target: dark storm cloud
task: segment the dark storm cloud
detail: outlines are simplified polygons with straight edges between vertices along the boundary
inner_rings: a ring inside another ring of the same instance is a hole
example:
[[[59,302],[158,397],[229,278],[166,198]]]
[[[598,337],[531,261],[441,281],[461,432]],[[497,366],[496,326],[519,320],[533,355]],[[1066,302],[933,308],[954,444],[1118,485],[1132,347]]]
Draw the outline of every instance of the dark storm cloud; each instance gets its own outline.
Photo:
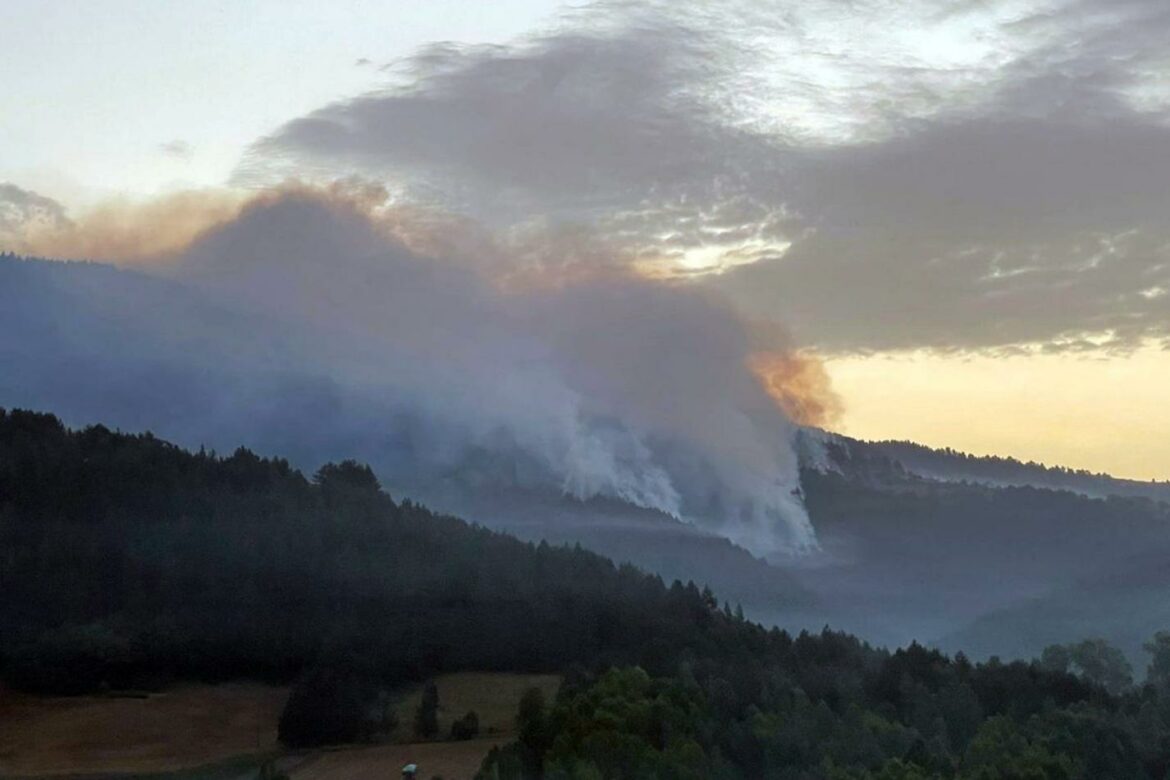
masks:
[[[258,142],[236,178],[246,181],[301,172],[307,164],[367,175],[374,171],[438,189],[476,212],[493,211],[506,203],[510,213],[612,205],[634,202],[663,188],[669,194],[700,184],[705,188],[734,172],[734,157],[746,158],[743,147],[764,143],[747,135],[732,142],[727,129],[684,87],[702,80],[706,53],[699,34],[681,27],[660,23],[607,34],[562,34],[533,41],[520,48],[433,46],[397,68],[410,86],[367,95],[327,107],[285,125],[277,133]],[[767,159],[757,151],[752,160]]]
[[[830,350],[913,348],[963,349],[1035,344],[1047,349],[1128,348],[1147,338],[1163,340],[1170,334],[1170,138],[1168,117],[1170,70],[1161,43],[1170,38],[1170,5],[1134,1],[1117,3],[1076,2],[1057,12],[1026,18],[1012,26],[1045,43],[1010,65],[977,111],[965,110],[889,139],[835,148],[802,160],[788,190],[790,206],[806,217],[810,232],[783,256],[738,270],[719,281],[752,311],[781,313],[800,335]]]
[[[497,224],[537,219],[578,220],[631,248],[630,258],[663,258],[679,271],[723,269],[703,280],[730,292],[752,316],[787,321],[801,340],[827,350],[1009,348],[1028,343],[1059,350],[1101,344],[1122,348],[1170,333],[1170,100],[1170,7],[1160,0],[1085,0],[889,3],[823,2],[678,6],[599,4],[566,19],[563,27],[508,47],[433,47],[395,68],[397,82],[386,90],[324,107],[259,141],[237,173],[240,181],[263,181],[308,169],[331,175],[359,171],[383,175],[414,197],[434,198]]]
[[[1088,336],[1121,347],[1170,333],[1170,242],[1170,131],[1127,121],[1076,127],[1044,121],[991,121],[936,128],[895,142],[840,151],[803,174],[796,208],[811,217],[811,232],[783,255],[735,270],[716,282],[757,315],[779,312],[800,336],[831,350],[928,347],[943,348],[999,347],[1027,342],[1078,345]]]

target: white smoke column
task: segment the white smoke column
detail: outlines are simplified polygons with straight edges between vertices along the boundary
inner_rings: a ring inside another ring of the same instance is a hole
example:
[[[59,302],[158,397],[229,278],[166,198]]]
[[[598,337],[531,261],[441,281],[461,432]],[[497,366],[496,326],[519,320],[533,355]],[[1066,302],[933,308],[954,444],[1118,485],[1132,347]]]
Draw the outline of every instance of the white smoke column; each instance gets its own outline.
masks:
[[[794,427],[761,388],[757,378],[744,366],[753,342],[737,314],[721,300],[690,285],[612,275],[547,292],[528,302],[534,312],[532,329],[545,335],[551,345],[550,359],[557,363],[560,375],[586,399],[588,413],[602,419],[615,419],[629,429],[640,431],[649,442],[656,462],[664,466],[682,500],[682,516],[715,528],[738,543],[760,553],[813,546],[816,542],[800,499],[794,493],[799,484],[798,464],[793,447]]]

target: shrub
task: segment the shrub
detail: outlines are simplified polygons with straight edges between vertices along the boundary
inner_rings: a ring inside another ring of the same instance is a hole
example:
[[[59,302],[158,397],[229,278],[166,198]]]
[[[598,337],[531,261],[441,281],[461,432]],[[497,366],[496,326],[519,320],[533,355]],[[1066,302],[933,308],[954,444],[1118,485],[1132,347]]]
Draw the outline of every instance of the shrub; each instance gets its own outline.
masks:
[[[469,740],[475,738],[479,733],[479,722],[477,713],[474,711],[470,711],[461,718],[454,721],[451,726],[451,739],[456,740]]]
[[[317,668],[304,676],[293,686],[278,725],[278,738],[288,747],[305,747],[352,742],[367,738],[376,731],[379,724],[370,714],[371,686],[357,676],[330,668]]]

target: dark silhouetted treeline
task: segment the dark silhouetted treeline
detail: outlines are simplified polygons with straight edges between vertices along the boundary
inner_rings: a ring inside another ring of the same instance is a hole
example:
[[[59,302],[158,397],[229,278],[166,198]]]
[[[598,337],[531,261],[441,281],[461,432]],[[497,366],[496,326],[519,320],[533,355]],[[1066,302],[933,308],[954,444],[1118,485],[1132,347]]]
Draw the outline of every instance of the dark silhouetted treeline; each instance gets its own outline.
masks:
[[[645,652],[677,652],[686,646],[708,655],[735,641],[739,626],[712,612],[713,598],[693,585],[666,587],[661,580],[582,550],[525,543],[386,496],[368,468],[351,462],[324,466],[311,482],[280,459],[266,459],[242,449],[227,457],[185,451],[150,436],[114,433],[100,426],[70,432],[53,416],[14,411],[0,414],[0,657],[8,684],[39,691],[79,692],[109,687],[151,687],[176,678],[213,680],[242,677],[285,681],[320,663],[353,667],[390,683],[452,669],[559,670],[573,663],[600,664],[638,661]]]

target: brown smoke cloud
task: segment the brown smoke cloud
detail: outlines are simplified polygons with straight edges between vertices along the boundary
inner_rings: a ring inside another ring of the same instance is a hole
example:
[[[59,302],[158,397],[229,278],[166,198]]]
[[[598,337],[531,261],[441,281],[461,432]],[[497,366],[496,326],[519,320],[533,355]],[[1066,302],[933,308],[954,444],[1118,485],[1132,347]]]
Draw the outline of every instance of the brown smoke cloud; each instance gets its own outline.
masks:
[[[312,185],[292,180],[257,191],[248,192],[226,189],[204,189],[173,192],[143,201],[115,198],[103,201],[77,215],[53,220],[29,220],[6,230],[6,248],[31,256],[68,260],[96,260],[122,266],[164,265],[176,258],[205,234],[242,217],[247,211],[262,208],[282,198],[300,195],[337,208],[357,211],[378,222],[384,230],[413,248],[416,244],[437,250],[448,249],[451,218],[404,206],[390,210],[386,205],[390,195],[383,186],[349,178],[324,185]]]
[[[141,265],[161,262],[181,251],[209,229],[238,217],[245,200],[242,195],[226,190],[197,190],[173,193],[143,202],[115,199],[98,204],[74,218],[55,224],[34,224],[27,226],[18,243],[21,252],[31,255],[59,259],[80,259],[105,261],[120,265]]]
[[[833,425],[839,421],[844,410],[842,401],[832,388],[831,380],[822,360],[817,356],[806,351],[794,350],[789,352],[757,352],[748,357],[747,365],[773,400],[790,419],[799,424],[822,427]]]

